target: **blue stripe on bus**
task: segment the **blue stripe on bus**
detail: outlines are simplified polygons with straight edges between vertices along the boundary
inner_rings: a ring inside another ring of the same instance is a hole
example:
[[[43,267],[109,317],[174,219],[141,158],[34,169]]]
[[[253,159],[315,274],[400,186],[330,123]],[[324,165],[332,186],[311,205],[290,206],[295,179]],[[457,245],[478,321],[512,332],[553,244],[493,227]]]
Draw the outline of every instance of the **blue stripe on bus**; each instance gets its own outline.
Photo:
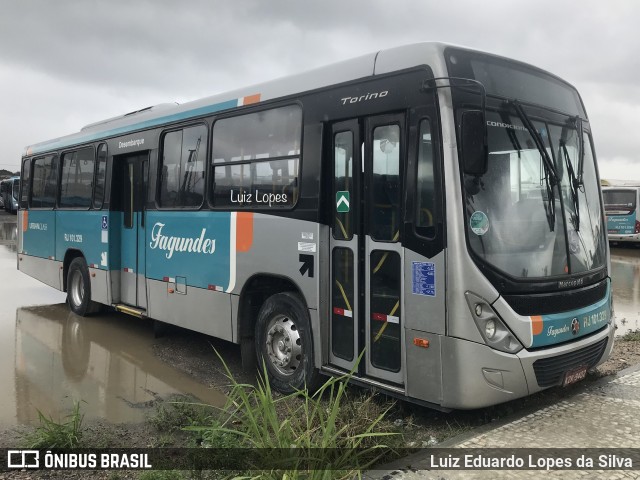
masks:
[[[603,299],[596,303],[579,309],[555,314],[541,315],[542,327],[538,334],[534,333],[531,347],[536,347],[547,346],[564,342],[587,335],[600,329],[606,325],[609,321],[611,316],[611,284],[608,280],[607,293]]]
[[[64,256],[69,249],[74,249],[82,252],[88,265],[99,269],[119,268],[120,258],[120,227],[122,223],[122,212],[67,210],[32,210],[23,212],[27,217],[27,227],[23,237],[23,254],[60,261],[64,261]],[[107,217],[106,228],[103,229],[103,216]]]
[[[72,138],[65,137],[50,141],[30,146],[31,154],[35,154],[47,151],[60,149],[69,146],[120,135],[135,131],[168,123],[217,112],[224,110],[235,108],[238,106],[238,99],[234,99],[216,104],[201,107],[132,124],[108,130],[89,133],[83,136]]]

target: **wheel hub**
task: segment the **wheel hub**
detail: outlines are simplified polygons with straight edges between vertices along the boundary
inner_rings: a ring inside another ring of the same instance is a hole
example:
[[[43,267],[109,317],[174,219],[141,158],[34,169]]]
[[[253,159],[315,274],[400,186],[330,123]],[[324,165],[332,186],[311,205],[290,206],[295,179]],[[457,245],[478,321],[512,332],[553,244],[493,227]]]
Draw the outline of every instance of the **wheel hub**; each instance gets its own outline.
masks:
[[[302,343],[299,331],[292,319],[283,315],[277,315],[271,319],[267,328],[266,343],[266,352],[271,363],[280,374],[288,376],[293,374],[299,366],[302,358]]]
[[[84,296],[84,286],[81,271],[75,270],[72,275],[70,284],[69,289],[71,294],[71,298],[76,306],[81,306]]]

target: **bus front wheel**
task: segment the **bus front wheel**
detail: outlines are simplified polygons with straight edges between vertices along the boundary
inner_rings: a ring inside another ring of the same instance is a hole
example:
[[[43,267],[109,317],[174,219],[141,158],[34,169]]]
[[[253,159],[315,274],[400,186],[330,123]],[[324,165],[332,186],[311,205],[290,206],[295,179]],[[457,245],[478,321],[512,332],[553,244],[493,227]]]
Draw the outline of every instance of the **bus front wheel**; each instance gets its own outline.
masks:
[[[320,384],[320,374],[314,366],[313,345],[311,327],[309,315],[304,304],[298,295],[290,292],[274,294],[264,302],[258,316],[255,333],[256,349],[259,367],[264,363],[270,383],[274,389],[286,394],[306,388],[311,391],[315,390]]]
[[[81,257],[76,257],[70,264],[67,276],[67,302],[71,310],[77,315],[84,316],[99,311],[99,304],[91,300],[91,287],[88,268],[85,260]]]

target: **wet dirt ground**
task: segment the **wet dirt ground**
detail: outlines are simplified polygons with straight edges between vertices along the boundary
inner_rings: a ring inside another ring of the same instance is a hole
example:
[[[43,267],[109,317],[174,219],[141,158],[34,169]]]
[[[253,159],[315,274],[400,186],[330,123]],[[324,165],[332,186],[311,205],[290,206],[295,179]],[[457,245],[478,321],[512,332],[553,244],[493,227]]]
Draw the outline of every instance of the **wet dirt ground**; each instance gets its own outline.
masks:
[[[86,419],[115,424],[129,424],[143,421],[158,403],[178,394],[187,394],[211,405],[222,406],[227,381],[224,368],[213,349],[218,351],[235,377],[244,382],[252,379],[241,372],[239,347],[204,335],[177,328],[170,328],[161,339],[154,336],[153,322],[110,311],[103,312],[90,318],[81,318],[71,313],[64,303],[65,295],[17,271],[15,245],[16,232],[15,216],[0,212],[0,348],[4,360],[0,365],[0,429],[8,430],[17,425],[32,425],[38,422],[38,411],[54,418],[61,418],[70,411],[75,401],[80,401]],[[640,247],[611,248],[613,291],[619,335],[640,328]],[[608,374],[640,361],[640,351],[635,342],[616,342],[616,356],[601,369],[601,374]],[[0,446],[9,447],[14,436],[0,435]],[[415,408],[406,408],[410,412],[416,413]]]

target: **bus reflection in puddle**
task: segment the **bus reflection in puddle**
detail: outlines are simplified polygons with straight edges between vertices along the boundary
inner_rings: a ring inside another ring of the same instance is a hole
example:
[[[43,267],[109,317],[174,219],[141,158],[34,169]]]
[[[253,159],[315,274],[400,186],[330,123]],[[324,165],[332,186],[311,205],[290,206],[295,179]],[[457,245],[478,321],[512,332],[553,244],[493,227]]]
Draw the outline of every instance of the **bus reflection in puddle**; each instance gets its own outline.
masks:
[[[16,223],[12,221],[13,222],[5,222],[0,225],[0,244],[12,242],[15,243],[17,236],[17,227]]]
[[[156,402],[180,394],[193,396],[206,403],[219,406],[224,404],[225,399],[222,393],[212,390],[165,364],[152,354],[152,331],[143,324],[125,323],[115,315],[102,315],[98,318],[81,318],[70,312],[65,304],[49,306],[21,308],[17,310],[15,346],[16,417],[18,423],[33,424],[38,422],[38,410],[54,419],[63,418],[76,401],[81,401],[81,410],[88,418],[100,418],[114,423],[142,421]]]

